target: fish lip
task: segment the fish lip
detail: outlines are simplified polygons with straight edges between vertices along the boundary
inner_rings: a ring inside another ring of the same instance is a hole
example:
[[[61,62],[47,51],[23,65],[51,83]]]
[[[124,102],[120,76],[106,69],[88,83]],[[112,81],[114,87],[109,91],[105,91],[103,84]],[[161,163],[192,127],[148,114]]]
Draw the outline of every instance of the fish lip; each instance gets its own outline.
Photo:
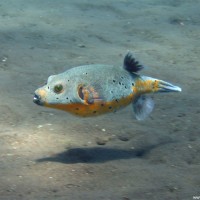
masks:
[[[33,98],[33,102],[38,105],[43,106],[44,104],[45,103],[41,101],[41,97],[39,95],[35,94]]]
[[[158,88],[159,88],[159,92],[180,92],[183,90],[181,88],[170,83],[163,81],[159,81]]]

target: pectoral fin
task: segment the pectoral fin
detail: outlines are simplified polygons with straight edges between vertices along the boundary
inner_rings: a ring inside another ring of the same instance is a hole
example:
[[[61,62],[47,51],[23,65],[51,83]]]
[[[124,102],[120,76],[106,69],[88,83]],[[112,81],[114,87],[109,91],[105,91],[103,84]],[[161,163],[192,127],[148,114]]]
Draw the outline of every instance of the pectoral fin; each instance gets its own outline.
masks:
[[[152,98],[144,96],[145,95],[143,95],[139,96],[136,100],[134,100],[133,104],[133,108],[135,116],[137,120],[143,120],[147,118],[153,110],[154,106],[154,102]]]
[[[92,104],[94,103],[103,101],[103,98],[95,88],[91,86],[80,85],[78,88],[78,93],[79,97],[84,103],[85,104],[87,105]]]

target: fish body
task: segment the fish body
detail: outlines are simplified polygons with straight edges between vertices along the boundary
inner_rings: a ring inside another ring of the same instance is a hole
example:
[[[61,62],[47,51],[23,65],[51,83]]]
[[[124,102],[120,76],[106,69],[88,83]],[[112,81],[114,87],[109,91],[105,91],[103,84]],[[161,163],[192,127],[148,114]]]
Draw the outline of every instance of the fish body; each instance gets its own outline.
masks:
[[[48,78],[47,84],[35,91],[34,102],[39,105],[62,110],[69,112],[78,116],[86,117],[93,116],[116,111],[132,103],[135,115],[137,119],[145,119],[150,114],[153,109],[154,104],[152,99],[144,97],[144,93],[165,92],[174,91],[176,92],[181,91],[181,88],[161,80],[139,75],[138,73],[143,67],[134,58],[130,52],[124,57],[124,67],[118,67],[114,66],[97,64],[95,65],[87,65],[75,67],[57,75],[53,75]]]

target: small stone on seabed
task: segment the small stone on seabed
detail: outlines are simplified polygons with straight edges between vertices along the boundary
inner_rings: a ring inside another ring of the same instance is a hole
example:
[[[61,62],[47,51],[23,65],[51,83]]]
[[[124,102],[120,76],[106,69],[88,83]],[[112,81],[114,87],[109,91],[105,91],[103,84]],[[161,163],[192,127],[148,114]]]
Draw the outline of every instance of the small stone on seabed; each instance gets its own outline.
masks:
[[[122,196],[123,200],[131,200],[129,198],[124,196],[123,198]]]
[[[6,62],[7,61],[7,57],[3,57],[2,62]]]
[[[103,132],[107,131],[105,130],[107,129],[102,129]]]
[[[78,44],[78,47],[83,48],[87,47],[83,44]]]
[[[119,140],[124,141],[129,141],[129,137],[125,135],[121,135],[117,138],[119,138]]]
[[[96,143],[99,145],[105,145],[108,141],[108,139],[106,138],[98,138],[100,137],[96,138]]]

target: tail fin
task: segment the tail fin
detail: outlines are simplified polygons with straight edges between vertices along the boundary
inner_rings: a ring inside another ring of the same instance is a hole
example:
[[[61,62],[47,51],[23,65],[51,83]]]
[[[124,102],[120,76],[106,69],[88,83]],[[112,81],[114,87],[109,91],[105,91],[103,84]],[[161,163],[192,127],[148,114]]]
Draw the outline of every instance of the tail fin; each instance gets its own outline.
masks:
[[[144,120],[152,111],[154,107],[154,103],[152,99],[149,97],[145,97],[141,94],[156,92],[181,92],[182,90],[180,87],[173,85],[170,83],[158,79],[150,78],[152,77],[141,76],[140,78],[135,81],[135,85],[133,89],[136,94],[139,94],[137,98],[133,101],[133,107],[136,118],[136,119],[140,120]]]
[[[181,88],[172,84],[161,80],[157,80],[158,82],[158,89],[157,87],[158,91],[159,92],[180,92],[183,90]]]
[[[165,81],[153,78],[144,76],[140,76],[142,77],[136,82],[136,88],[139,88],[142,93],[160,92],[181,92],[182,90],[181,88],[170,83]]]

